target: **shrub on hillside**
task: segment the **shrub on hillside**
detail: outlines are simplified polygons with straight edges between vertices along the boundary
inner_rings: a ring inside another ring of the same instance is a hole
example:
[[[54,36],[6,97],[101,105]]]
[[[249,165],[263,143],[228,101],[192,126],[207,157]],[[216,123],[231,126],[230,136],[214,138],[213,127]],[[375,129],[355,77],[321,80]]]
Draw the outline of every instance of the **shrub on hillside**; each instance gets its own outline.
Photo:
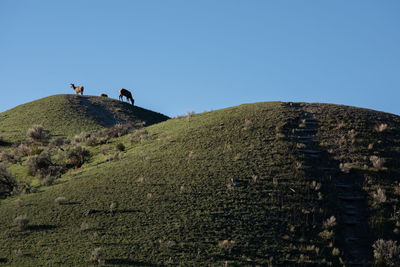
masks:
[[[113,214],[116,210],[118,207],[118,202],[114,201],[112,201],[109,208],[110,209],[110,213]]]
[[[57,197],[55,200],[56,203],[60,205],[63,205],[67,203],[68,202],[66,198],[64,197]]]
[[[379,206],[381,204],[386,202],[387,198],[384,189],[378,188],[377,191],[372,193],[373,200],[374,202],[374,206]]]
[[[100,130],[93,134],[89,135],[88,134],[85,138],[81,138],[82,141],[85,141],[88,146],[94,146],[102,144],[105,144],[109,139],[113,138],[120,137],[129,133],[130,129],[132,128],[131,124],[118,124],[110,128]]]
[[[378,239],[372,246],[374,250],[373,253],[374,253],[375,263],[384,266],[399,266],[400,264],[400,246],[396,244],[398,243],[396,241],[388,240]]]
[[[90,259],[91,261],[98,262],[100,264],[102,263],[104,255],[104,252],[102,248],[100,247],[98,247],[94,249],[91,254]]]
[[[129,133],[129,129],[130,130],[132,126],[129,124],[116,124],[116,125],[108,129],[108,137],[112,138],[119,137],[120,137]]]
[[[29,222],[29,218],[25,215],[19,215],[21,216],[17,216],[14,220],[14,222],[15,226],[16,226],[21,230],[25,230],[28,226]]]
[[[16,153],[21,157],[28,156],[31,152],[31,145],[29,141],[24,141],[16,147]]]
[[[107,138],[105,137],[99,137],[95,135],[91,135],[88,139],[87,137],[86,144],[89,146],[96,146],[101,144],[105,144],[107,142]]]
[[[46,131],[42,125],[34,125],[27,131],[27,135],[33,142],[38,143],[44,144],[48,142],[49,137],[49,133],[47,130]]]
[[[108,161],[112,161],[121,160],[122,156],[123,155],[119,152],[114,152],[116,153],[112,153],[107,156],[105,160]]]
[[[60,147],[60,146],[64,145],[65,141],[63,137],[58,137],[54,139],[49,143],[49,148]]]
[[[49,176],[47,176],[41,181],[41,185],[49,186],[53,184],[54,183],[55,177],[53,176],[47,175]]]
[[[81,167],[83,163],[85,163],[90,157],[90,153],[87,149],[80,146],[77,146],[68,151],[67,155],[68,163],[73,166],[77,168]]]
[[[374,168],[378,169],[376,170],[380,170],[384,169],[383,166],[385,162],[385,159],[383,158],[381,158],[375,155],[371,156],[370,155],[370,160]]]
[[[27,166],[29,170],[30,170],[32,174],[42,176],[46,173],[47,173],[48,168],[52,165],[51,161],[50,156],[47,152],[42,152],[38,155],[34,155],[29,157],[27,161]]]
[[[235,241],[233,240],[222,240],[224,241],[220,241],[218,245],[221,249],[223,251],[228,253],[232,253],[231,252],[235,244]]]
[[[139,141],[143,141],[147,139],[148,138],[148,134],[147,130],[143,129],[139,129],[141,130],[136,130],[135,133],[135,138],[131,138],[131,143],[134,143],[138,141],[139,139]]]
[[[331,217],[327,219],[327,220],[323,222],[323,228],[326,229],[330,229],[334,227],[335,225],[336,227],[336,220],[335,216],[331,216]]]
[[[120,151],[124,151],[125,149],[125,147],[123,143],[119,143],[116,145],[116,149]]]
[[[71,144],[74,145],[74,146],[80,144],[78,143],[86,142],[87,140],[90,136],[91,135],[85,132],[81,132],[80,134],[74,136],[71,141]]]
[[[1,152],[0,153],[0,158],[1,162],[11,163],[14,164],[20,162],[21,158],[22,157],[18,156],[14,150],[6,150]]]
[[[388,125],[383,123],[375,127],[375,130],[378,132],[382,132],[388,129]]]
[[[34,146],[36,147],[32,147],[30,150],[30,151],[29,155],[31,156],[38,155],[42,153],[44,149],[41,147]]]
[[[4,165],[0,165],[0,198],[3,198],[8,196],[12,194],[13,191],[16,186],[16,182],[14,178]]]
[[[30,156],[27,161],[27,166],[30,172],[34,175],[36,175],[40,177],[40,178],[44,178],[48,176],[53,176],[58,175],[62,172],[62,167],[58,165],[52,163],[50,154],[49,152],[45,150],[38,155]]]

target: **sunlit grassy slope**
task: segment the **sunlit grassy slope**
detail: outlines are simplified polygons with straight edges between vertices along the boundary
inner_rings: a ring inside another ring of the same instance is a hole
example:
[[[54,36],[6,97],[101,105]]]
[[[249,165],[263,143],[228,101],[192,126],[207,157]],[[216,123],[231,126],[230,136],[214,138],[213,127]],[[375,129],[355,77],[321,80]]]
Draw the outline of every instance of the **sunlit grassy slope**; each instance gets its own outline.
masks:
[[[14,142],[25,138],[27,130],[35,124],[41,124],[54,135],[69,136],[83,132],[91,132],[120,123],[126,123],[139,124],[144,122],[150,125],[167,119],[169,118],[161,114],[140,108],[114,99],[94,96],[66,95],[54,95],[21,105],[0,114],[0,134],[6,142]]]
[[[341,231],[343,225],[335,187],[335,175],[322,172],[320,167],[338,168],[339,163],[348,163],[351,175],[359,179],[368,207],[368,219],[365,223],[372,230],[367,239],[369,243],[380,237],[399,240],[398,235],[394,234],[395,222],[390,219],[391,207],[399,202],[393,184],[399,183],[400,150],[399,117],[389,114],[342,106],[318,104],[290,104],[276,102],[243,105],[222,110],[169,120],[146,128],[148,134],[136,132],[111,140],[108,144],[90,147],[92,158],[79,169],[70,171],[57,180],[54,185],[42,187],[35,193],[11,197],[0,202],[0,264],[15,266],[68,266],[97,264],[89,259],[95,248],[101,247],[104,253],[101,263],[109,266],[124,265],[154,266],[175,265],[191,266],[210,265],[267,265],[294,266],[300,264],[325,266],[329,264],[337,265],[346,258],[345,237]],[[320,159],[310,159],[302,151],[298,141],[293,138],[306,113],[311,114],[318,120],[316,147],[324,152]],[[121,142],[126,148],[120,160],[106,161],[104,146],[112,147]],[[323,222],[332,215],[337,218],[337,225],[333,227],[333,238],[323,238],[320,233],[324,231]],[[379,187],[386,189],[388,200],[376,209],[371,194]],[[14,218],[25,213],[30,220],[29,229],[21,231],[14,226]],[[369,160],[370,154],[386,158],[386,170],[374,169]],[[50,123],[44,126],[59,135],[59,126]],[[59,197],[66,197],[68,203],[60,206],[54,200]],[[383,132],[374,129],[383,122],[389,125]],[[117,203],[112,214],[109,209],[112,202]],[[372,251],[365,257],[371,261]],[[16,129],[8,123],[7,130]]]

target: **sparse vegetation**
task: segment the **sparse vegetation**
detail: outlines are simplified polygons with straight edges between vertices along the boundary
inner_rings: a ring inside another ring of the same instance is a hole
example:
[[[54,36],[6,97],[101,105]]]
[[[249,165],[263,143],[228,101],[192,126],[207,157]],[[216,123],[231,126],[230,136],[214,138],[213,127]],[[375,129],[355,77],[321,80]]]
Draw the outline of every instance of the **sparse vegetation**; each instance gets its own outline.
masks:
[[[43,266],[52,258],[51,265],[85,265],[89,259],[98,264],[117,265],[141,264],[146,265],[228,265],[293,266],[299,264],[320,266],[345,264],[348,251],[343,246],[342,217],[338,215],[336,188],[332,183],[339,175],[342,180],[351,178],[368,193],[368,211],[372,214],[368,225],[375,240],[381,237],[398,241],[400,235],[394,232],[399,226],[392,207],[398,203],[395,185],[399,185],[398,134],[396,127],[380,132],[375,131],[376,122],[398,125],[397,117],[379,113],[380,119],[374,119],[374,112],[330,105],[299,104],[299,108],[279,103],[258,103],[195,115],[188,124],[185,118],[176,119],[134,131],[130,134],[109,138],[105,130],[83,128],[71,120],[69,128],[75,128],[62,143],[52,141],[47,145],[32,143],[26,147],[42,149],[36,156],[48,153],[51,164],[63,167],[61,175],[32,177],[27,172],[27,156],[21,156],[21,161],[7,165],[26,192],[37,190],[37,194],[23,194],[0,201],[0,235],[5,237],[0,244],[1,256],[7,258],[10,265]],[[310,125],[301,112],[307,107],[307,112],[313,113],[318,121],[318,130],[314,143],[318,150],[329,151],[316,157],[309,157],[300,151],[313,146],[312,142],[301,142],[294,138],[300,121],[305,132]],[[69,152],[77,147],[85,148],[91,154],[77,170],[69,157]],[[11,222],[20,214],[29,214],[32,224],[29,232],[10,229]],[[371,154],[386,159],[384,172],[371,169]],[[386,200],[378,208],[371,209],[378,187],[385,191]],[[74,146],[67,141],[74,135],[84,131],[86,137]],[[36,256],[15,258],[13,251],[18,249]],[[349,163],[349,173],[337,171],[340,162]],[[68,205],[58,206],[55,199],[59,195],[69,200]],[[55,186],[40,188],[47,178],[57,181]],[[91,255],[101,245],[100,257]],[[124,153],[117,150],[119,142],[125,146]],[[45,127],[53,127],[51,123],[44,122]],[[56,131],[50,130],[51,136],[57,136]],[[327,166],[327,174],[319,170]],[[27,248],[26,243],[38,245]],[[8,141],[12,135],[6,132]],[[52,246],[54,240],[61,241]]]

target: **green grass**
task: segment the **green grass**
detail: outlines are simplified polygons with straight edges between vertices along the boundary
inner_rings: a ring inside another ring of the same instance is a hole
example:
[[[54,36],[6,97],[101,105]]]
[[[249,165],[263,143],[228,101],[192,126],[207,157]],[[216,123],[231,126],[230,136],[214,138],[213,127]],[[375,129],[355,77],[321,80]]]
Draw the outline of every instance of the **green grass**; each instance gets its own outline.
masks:
[[[144,122],[149,125],[168,119],[168,117],[158,113],[153,112],[109,98],[90,96],[64,95],[54,95],[21,105],[0,114],[0,134],[6,143],[10,143],[25,139],[27,130],[35,124],[41,125],[52,133],[53,136],[72,136],[81,132],[93,132],[102,128],[111,126],[119,122],[136,124]]]
[[[205,265],[220,266],[224,264],[245,265],[276,265],[287,266],[300,264],[325,266],[330,263],[338,266],[342,254],[332,256],[332,249],[342,240],[324,240],[318,236],[326,219],[335,214],[336,202],[330,179],[323,179],[321,190],[313,190],[309,184],[321,178],[318,172],[297,166],[308,164],[305,156],[296,149],[296,142],[289,138],[291,130],[299,124],[302,115],[301,110],[279,102],[266,102],[239,106],[192,116],[189,120],[185,117],[170,120],[145,128],[147,133],[133,132],[122,137],[110,140],[105,144],[89,148],[93,157],[79,169],[71,169],[52,185],[39,187],[38,192],[11,197],[0,202],[0,265],[22,266],[59,265],[70,266],[94,264],[89,258],[96,247],[102,247],[106,266],[121,265]],[[369,152],[364,147],[371,142],[378,143],[377,152],[388,159],[387,171],[366,170],[373,180],[373,184],[365,186],[367,191],[377,186],[386,187],[391,205],[399,200],[389,187],[390,183],[398,182],[399,165],[396,158],[399,146],[398,116],[341,106],[315,104],[301,107],[311,110],[319,120],[319,135],[322,144],[342,160],[357,160],[362,164]],[[345,132],[335,128],[340,121],[358,132],[353,143],[342,144],[335,141]],[[30,227],[22,232],[12,225],[14,218],[25,213],[30,220]],[[378,133],[372,129],[378,120],[390,123],[391,131]],[[117,153],[116,146],[119,142],[125,146],[125,151],[119,151],[122,159],[107,161],[109,154]],[[371,208],[371,220],[380,216],[388,220],[389,205],[382,214]],[[20,176],[27,170],[24,164],[10,166]],[[224,249],[221,245],[224,240],[235,241],[232,249]],[[61,205],[54,202],[57,197],[65,197],[69,202]],[[387,235],[372,227],[376,237]],[[112,202],[119,203],[111,215],[110,208]],[[52,134],[57,134],[57,128],[48,127]],[[388,153],[383,143],[392,145]],[[82,213],[89,210],[93,212],[86,216]],[[279,138],[277,132],[286,135]],[[109,149],[104,156],[105,146]],[[324,196],[318,200],[318,193]]]

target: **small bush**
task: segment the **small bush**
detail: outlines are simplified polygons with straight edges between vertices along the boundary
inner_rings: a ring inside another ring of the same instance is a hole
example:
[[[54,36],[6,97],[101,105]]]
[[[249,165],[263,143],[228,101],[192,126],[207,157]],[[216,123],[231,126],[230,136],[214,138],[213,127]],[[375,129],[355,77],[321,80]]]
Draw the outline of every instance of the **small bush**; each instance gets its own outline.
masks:
[[[374,156],[370,156],[370,160],[373,165],[373,167],[379,170],[382,170],[383,168],[383,164],[385,163],[385,159],[381,158],[377,156],[373,155]]]
[[[91,261],[98,262],[100,264],[102,262],[104,253],[103,249],[100,247],[98,247],[94,249],[91,254],[90,259]]]
[[[60,205],[63,205],[67,203],[67,199],[64,197],[57,197],[55,200],[56,203]]]
[[[33,175],[37,175],[42,178],[47,176],[49,175],[53,175],[57,174],[60,170],[57,166],[53,165],[50,155],[47,151],[44,151],[38,155],[35,155],[28,158],[27,162],[27,166],[30,171]]]
[[[116,145],[116,149],[120,151],[124,151],[125,149],[125,147],[123,143],[119,143]]]
[[[386,202],[387,198],[384,189],[378,188],[377,191],[372,194],[373,199],[374,201],[374,205],[377,206],[381,204]]]
[[[80,231],[87,231],[90,227],[88,223],[84,222],[82,222],[80,227]]]
[[[113,214],[118,207],[118,202],[114,201],[112,201],[109,208],[110,208],[110,213]]]
[[[44,129],[42,125],[33,125],[27,132],[27,137],[31,139],[33,142],[38,143],[44,144],[48,142],[49,136],[49,132]]]
[[[377,132],[382,132],[386,130],[387,130],[388,126],[387,124],[381,124],[377,126],[375,127],[377,128],[375,128]]]
[[[0,198],[4,198],[5,197],[10,196],[16,187],[16,182],[14,178],[4,165],[0,165]]]
[[[353,165],[350,163],[340,163],[339,165],[339,169],[344,173],[349,173],[352,168]]]
[[[187,114],[187,118],[186,118],[189,123],[191,119],[195,113],[195,111],[191,110],[193,111],[189,111],[188,109]]]
[[[326,229],[330,229],[334,227],[335,225],[336,227],[336,220],[335,216],[331,216],[331,217],[327,219],[327,220],[323,222],[323,228]]]
[[[233,248],[235,244],[235,241],[233,240],[222,240],[224,241],[220,241],[219,244],[218,244],[222,251],[223,250],[225,252],[231,253],[231,251]]]
[[[384,265],[385,266],[399,266],[400,264],[400,246],[396,244],[398,243],[396,241],[388,240],[378,239],[372,246],[374,250],[373,250],[375,261],[375,263]]]
[[[339,256],[340,254],[340,250],[337,248],[333,248],[332,251],[332,255],[335,256]]]
[[[141,129],[142,130],[138,130],[135,132],[135,136],[141,141],[143,141],[147,139],[148,138],[148,134],[147,130]],[[131,141],[133,144],[135,140],[132,139]]]
[[[106,157],[106,161],[112,161],[119,160],[123,157],[122,156],[120,152],[116,152],[111,154],[110,154]]]
[[[333,231],[323,230],[325,231],[323,231],[318,234],[322,239],[326,240],[330,240],[333,236],[334,235]]]
[[[16,149],[18,155],[22,157],[27,156],[31,153],[31,144],[28,142],[24,142],[20,144],[19,144],[17,148]]]
[[[90,136],[91,135],[85,132],[81,132],[80,134],[74,136],[72,140],[71,139],[71,144],[74,145],[74,146],[80,144],[78,143],[86,142],[87,140]]]
[[[111,146],[105,145],[103,147],[102,145],[101,151],[103,155],[106,155],[111,148],[109,147]]]
[[[17,226],[20,230],[25,230],[28,226],[29,222],[29,218],[25,215],[21,215],[17,217],[14,219],[14,223],[16,227]]]
[[[5,150],[7,151],[2,151],[0,154],[0,160],[3,162],[11,163],[14,164],[22,161],[20,156],[16,154],[14,150]]]
[[[49,186],[53,184],[55,179],[55,178],[56,177],[52,176],[48,175],[50,176],[46,176],[41,182],[42,185]]]
[[[90,153],[87,149],[80,146],[78,146],[68,151],[67,156],[69,163],[70,164],[75,167],[78,168],[82,166],[82,164],[86,162],[90,157]]]
[[[31,156],[38,155],[44,151],[44,149],[40,147],[34,147],[30,149],[30,151],[29,155]]]
[[[107,134],[109,138],[121,137],[122,136],[128,134],[132,126],[129,124],[116,124],[116,125],[108,129]]]
[[[87,140],[86,143],[89,146],[96,146],[101,144],[105,144],[107,142],[107,138],[105,137],[99,137],[95,135],[90,136]]]
[[[49,143],[49,147],[51,148],[56,147],[60,147],[65,144],[65,139],[62,137],[58,137],[54,139]]]
[[[252,121],[248,119],[245,119],[244,126],[244,128],[242,129],[246,130],[250,129],[252,124]]]

